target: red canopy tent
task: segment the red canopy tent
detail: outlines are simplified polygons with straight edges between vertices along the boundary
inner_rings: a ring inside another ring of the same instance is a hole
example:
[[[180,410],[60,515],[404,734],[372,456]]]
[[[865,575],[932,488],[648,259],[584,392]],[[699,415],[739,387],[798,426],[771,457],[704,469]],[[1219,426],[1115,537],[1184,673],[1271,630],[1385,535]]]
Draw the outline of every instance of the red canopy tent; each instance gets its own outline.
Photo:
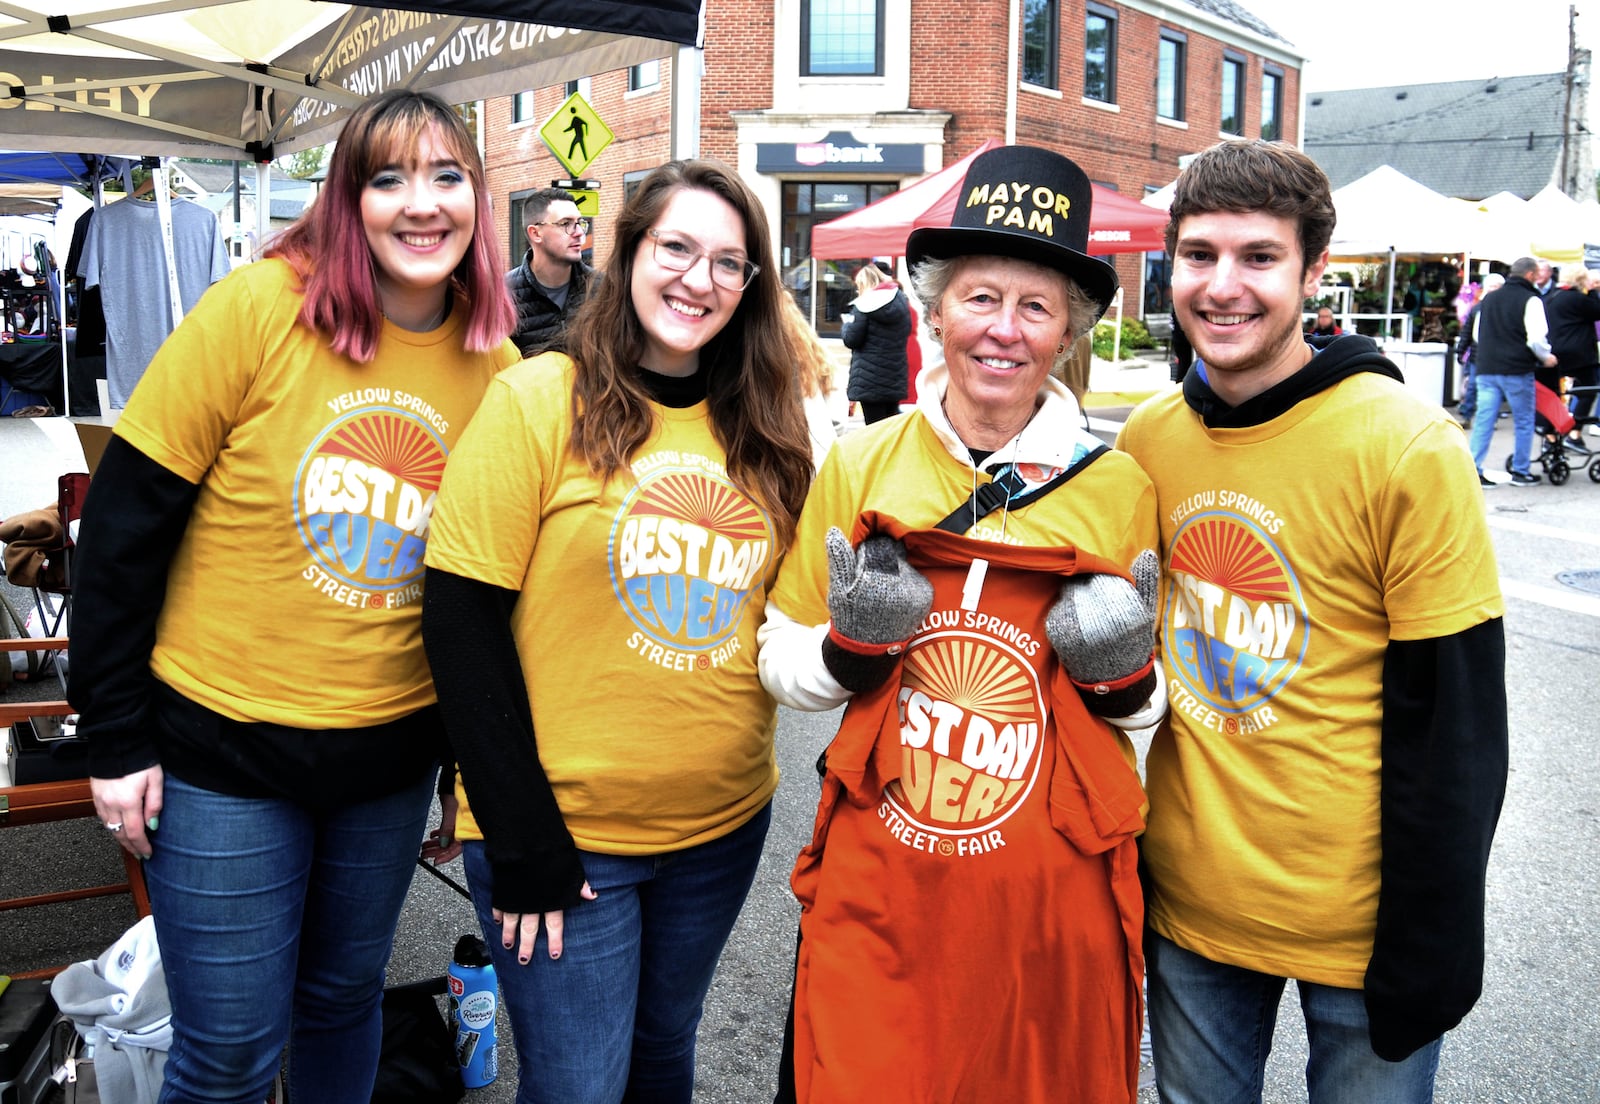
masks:
[[[811,256],[823,260],[904,255],[906,240],[916,225],[948,225],[970,162],[980,154],[1003,144],[995,139],[988,139],[970,154],[939,171],[868,206],[813,227]],[[1167,214],[1098,185],[1091,185],[1093,194],[1091,211],[1089,253],[1104,254],[1163,250]]]

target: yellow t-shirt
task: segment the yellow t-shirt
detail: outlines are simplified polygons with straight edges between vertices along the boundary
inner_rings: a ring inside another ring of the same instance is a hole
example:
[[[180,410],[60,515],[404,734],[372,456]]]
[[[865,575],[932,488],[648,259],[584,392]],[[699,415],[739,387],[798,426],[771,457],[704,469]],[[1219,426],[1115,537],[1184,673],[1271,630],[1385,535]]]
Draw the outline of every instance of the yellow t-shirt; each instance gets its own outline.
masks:
[[[757,680],[756,636],[777,562],[774,528],[768,512],[731,482],[704,403],[678,410],[651,404],[657,425],[625,471],[603,483],[570,448],[573,364],[561,354],[547,354],[517,365],[497,377],[446,471],[427,555],[429,566],[521,593],[511,622],[529,695],[540,760],[577,846],[600,853],[645,854],[687,847],[726,835],[760,811],[776,789],[775,704]],[[459,787],[464,806],[456,830],[461,839],[482,838]]]
[[[1118,441],[1153,479],[1160,506],[1163,566],[1162,650],[1171,708],[1146,762],[1151,815],[1141,850],[1151,873],[1147,920],[1157,932],[1214,961],[1333,986],[1360,989],[1371,953],[1379,888],[1381,706],[1382,664],[1389,640],[1424,640],[1456,634],[1504,612],[1475,469],[1458,425],[1384,376],[1361,373],[1336,384],[1261,426],[1208,430],[1177,392],[1135,409]]]
[[[434,702],[435,695],[419,637],[423,553],[443,462],[496,371],[517,359],[509,341],[488,354],[462,351],[462,311],[430,334],[409,333],[385,322],[376,358],[364,366],[330,351],[328,338],[295,322],[302,300],[289,265],[276,259],[247,265],[212,287],[159,350],[116,425],[115,432],[150,458],[201,489],[172,566],[151,666],[156,676],[190,699],[233,719],[311,728],[350,728],[386,723]]]

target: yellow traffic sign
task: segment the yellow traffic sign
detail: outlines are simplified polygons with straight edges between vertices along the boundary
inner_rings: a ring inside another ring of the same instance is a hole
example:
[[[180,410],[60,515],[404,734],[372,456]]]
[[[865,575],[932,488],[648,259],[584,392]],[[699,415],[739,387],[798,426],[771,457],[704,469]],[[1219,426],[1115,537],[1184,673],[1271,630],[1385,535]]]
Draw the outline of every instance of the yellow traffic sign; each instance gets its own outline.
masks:
[[[573,176],[581,176],[586,169],[613,139],[614,135],[579,93],[574,91],[540,129],[540,136],[557,159]]]
[[[599,197],[600,193],[596,190],[591,191],[574,191],[570,193],[576,205],[581,216],[592,219],[599,215],[600,210]]]

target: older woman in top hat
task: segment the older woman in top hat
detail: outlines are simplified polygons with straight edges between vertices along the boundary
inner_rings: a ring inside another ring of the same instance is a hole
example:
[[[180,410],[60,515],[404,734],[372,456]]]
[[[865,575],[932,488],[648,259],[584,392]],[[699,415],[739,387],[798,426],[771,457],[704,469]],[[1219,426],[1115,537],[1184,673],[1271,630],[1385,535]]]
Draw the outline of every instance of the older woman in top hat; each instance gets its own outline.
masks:
[[[760,632],[759,673],[778,701],[812,711],[849,703],[826,755],[815,832],[792,877],[802,910],[791,1054],[786,1052],[779,1096],[814,1104],[839,1101],[1132,1101],[1137,1093],[1142,915],[1134,841],[1145,807],[1125,729],[1153,723],[1165,708],[1160,673],[1153,660],[1157,524],[1152,486],[1136,465],[1083,430],[1077,402],[1050,370],[1105,309],[1118,284],[1113,268],[1086,254],[1091,195],[1088,180],[1073,162],[1040,148],[1000,147],[973,161],[949,226],[917,228],[907,244],[913,285],[945,364],[923,371],[916,411],[851,434],[837,444],[814,483]]]

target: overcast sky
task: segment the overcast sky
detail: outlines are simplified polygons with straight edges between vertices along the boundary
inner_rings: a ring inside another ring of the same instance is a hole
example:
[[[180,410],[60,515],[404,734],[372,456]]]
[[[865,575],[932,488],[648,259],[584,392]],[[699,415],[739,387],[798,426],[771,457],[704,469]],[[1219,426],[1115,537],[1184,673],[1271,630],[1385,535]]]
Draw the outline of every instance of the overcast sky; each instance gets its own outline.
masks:
[[[1581,0],[1572,6],[1565,0],[1447,0],[1442,4],[1415,0],[1386,0],[1382,3],[1314,3],[1303,0],[1235,0],[1289,40],[1308,58],[1303,71],[1303,90],[1309,92],[1556,72],[1566,68],[1569,6],[1577,7],[1577,44],[1594,51],[1600,41],[1600,0]]]

